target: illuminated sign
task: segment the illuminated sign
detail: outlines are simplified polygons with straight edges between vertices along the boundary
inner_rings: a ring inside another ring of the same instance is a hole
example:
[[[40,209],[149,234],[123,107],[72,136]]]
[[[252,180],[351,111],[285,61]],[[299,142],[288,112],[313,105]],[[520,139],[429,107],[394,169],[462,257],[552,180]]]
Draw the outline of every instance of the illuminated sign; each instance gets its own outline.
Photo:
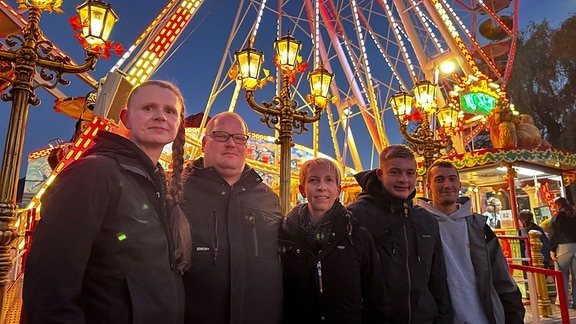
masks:
[[[488,115],[492,110],[500,99],[503,93],[498,85],[494,83],[486,76],[478,72],[476,75],[469,75],[459,80],[459,84],[455,87],[456,93],[458,93],[461,109],[465,112],[477,115]]]
[[[472,113],[478,115],[488,115],[495,106],[497,101],[498,101],[498,97],[494,97],[488,94],[480,92],[472,92],[470,93],[460,94],[460,106],[464,112]]]

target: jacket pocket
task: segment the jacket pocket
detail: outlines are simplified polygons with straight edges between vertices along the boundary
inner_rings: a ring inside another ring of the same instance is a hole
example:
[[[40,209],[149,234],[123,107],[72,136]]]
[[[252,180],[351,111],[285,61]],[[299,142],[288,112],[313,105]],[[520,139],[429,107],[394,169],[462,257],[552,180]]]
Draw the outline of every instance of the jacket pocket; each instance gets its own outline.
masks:
[[[278,231],[280,224],[280,220],[270,214],[259,210],[247,209],[245,213],[245,236],[247,240],[247,251],[251,251],[251,256],[258,258],[278,258]]]
[[[198,260],[202,260],[203,265],[211,263],[216,266],[218,260],[220,244],[221,231],[215,211],[209,211],[205,217],[198,217],[193,220],[196,222],[191,222],[192,236],[192,258]],[[196,262],[192,262],[192,267],[193,267]]]

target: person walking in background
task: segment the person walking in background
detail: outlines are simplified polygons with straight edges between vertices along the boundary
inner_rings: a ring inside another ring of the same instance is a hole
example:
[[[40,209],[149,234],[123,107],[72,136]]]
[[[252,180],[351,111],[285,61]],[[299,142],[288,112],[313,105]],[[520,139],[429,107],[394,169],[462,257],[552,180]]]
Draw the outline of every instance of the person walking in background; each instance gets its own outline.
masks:
[[[519,218],[521,222],[523,227],[521,230],[523,236],[528,236],[528,234],[532,229],[541,233],[540,238],[539,238],[542,244],[541,250],[540,250],[543,257],[543,263],[545,268],[553,267],[552,261],[550,255],[550,250],[548,237],[544,231],[542,227],[534,223],[534,215],[529,210],[525,209],[519,212]],[[521,243],[525,243],[522,240]]]
[[[284,272],[284,323],[385,323],[382,300],[384,289],[382,273],[373,240],[369,232],[364,228],[359,226],[339,200],[341,192],[341,178],[339,169],[335,163],[325,158],[316,158],[303,163],[300,169],[299,180],[299,191],[308,202],[296,206],[289,212],[281,230],[279,239]]]
[[[438,224],[432,215],[423,208],[413,205],[417,177],[415,155],[406,145],[390,145],[381,152],[379,169],[361,172],[355,175],[356,179],[362,190],[355,201],[347,206],[359,223],[371,232],[376,245],[384,275],[385,284],[384,309],[387,320],[392,323],[452,323],[450,300],[446,279],[446,272]]]
[[[94,139],[95,145],[87,150],[82,157],[61,172],[42,198],[42,217],[35,231],[26,264],[23,297],[26,323],[183,323],[184,310],[181,272],[189,265],[189,226],[177,207],[181,171],[183,166],[184,124],[184,100],[177,87],[165,81],[150,80],[135,88],[127,98],[127,108],[121,111],[121,120],[130,131],[130,139],[101,130]],[[164,146],[172,141],[174,171],[171,188],[167,192],[165,175],[158,161]]]
[[[523,323],[525,311],[518,286],[510,274],[508,265],[497,237],[486,223],[485,216],[472,212],[470,198],[460,196],[461,184],[458,171],[449,161],[436,161],[429,168],[427,174],[427,185],[432,199],[418,198],[418,204],[434,215],[438,221],[442,242],[455,323]]]
[[[550,239],[550,257],[555,263],[556,270],[561,271],[563,275],[565,289],[567,296],[567,301],[570,302],[570,296],[572,303],[571,308],[576,308],[576,280],[574,280],[576,271],[576,210],[574,206],[569,203],[567,199],[563,197],[559,197],[554,202],[555,205],[556,215],[550,223],[549,229]],[[568,295],[569,291],[569,287],[570,277],[572,277],[571,284],[571,295]]]
[[[214,116],[206,125],[206,134],[202,139],[203,158],[199,158],[187,167],[184,177],[184,192],[181,206],[191,224],[192,232],[192,266],[184,275],[186,299],[186,323],[277,323],[281,322],[282,302],[282,275],[278,247],[278,234],[282,220],[278,196],[266,185],[256,171],[245,163],[248,135],[247,125],[237,113],[224,112]]]
[[[493,196],[488,199],[487,204],[486,211],[482,214],[487,217],[486,223],[493,229],[500,229],[501,227],[500,211],[502,207],[502,202],[496,197]]]

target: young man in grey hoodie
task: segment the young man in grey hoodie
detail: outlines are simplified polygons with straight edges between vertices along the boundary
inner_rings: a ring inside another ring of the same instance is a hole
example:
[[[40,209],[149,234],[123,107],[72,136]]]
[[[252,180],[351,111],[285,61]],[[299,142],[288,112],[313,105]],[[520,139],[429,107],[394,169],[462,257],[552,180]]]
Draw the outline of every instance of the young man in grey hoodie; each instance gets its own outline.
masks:
[[[486,222],[486,216],[471,212],[471,203],[469,197],[459,197],[461,186],[458,172],[450,162],[436,161],[427,171],[428,188],[432,199],[419,198],[418,204],[433,214],[438,220],[446,264],[448,285],[450,292],[454,318],[454,323],[523,323],[525,311],[517,284],[510,275],[508,265],[497,238]]]

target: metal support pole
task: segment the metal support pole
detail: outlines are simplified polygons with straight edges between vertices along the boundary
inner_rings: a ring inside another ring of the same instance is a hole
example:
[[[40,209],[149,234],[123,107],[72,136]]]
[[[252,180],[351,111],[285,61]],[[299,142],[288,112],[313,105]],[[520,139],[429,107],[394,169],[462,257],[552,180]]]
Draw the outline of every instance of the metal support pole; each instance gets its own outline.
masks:
[[[539,312],[541,316],[546,317],[552,315],[552,306],[547,289],[546,278],[545,274],[535,273],[536,287],[537,294],[538,298],[538,306]],[[529,238],[531,254],[532,258],[532,265],[535,267],[544,267],[543,261],[545,260],[541,252],[542,244],[540,240],[541,233],[536,230],[531,230],[528,234]]]
[[[291,170],[291,136],[282,136],[280,140],[280,145],[281,147],[280,154],[280,207],[284,216],[290,211],[290,206]]]
[[[280,205],[281,211],[285,216],[290,210],[291,169],[292,128],[293,120],[293,113],[291,107],[291,102],[288,76],[285,74],[282,79],[282,87],[280,95],[282,104],[279,106],[280,124],[280,132],[278,140],[281,147],[280,154]]]
[[[503,162],[507,169],[507,173],[505,177],[507,183],[509,188],[510,194],[510,209],[512,213],[514,228],[516,230],[520,228],[520,225],[518,217],[518,208],[516,199],[516,195],[515,180],[517,177],[517,173],[511,163],[507,162]]]
[[[297,102],[291,98],[290,89],[290,74],[284,73],[282,77],[282,86],[279,94],[273,98],[271,102],[263,102],[262,106],[255,102],[253,94],[254,89],[246,89],[246,100],[251,108],[262,115],[261,121],[267,125],[270,129],[274,129],[278,131],[278,137],[274,143],[280,145],[280,178],[279,182],[281,211],[285,215],[290,211],[291,205],[291,197],[290,193],[291,185],[291,158],[292,138],[294,134],[299,134],[307,130],[306,125],[318,121],[321,115],[322,108],[315,106],[314,116],[309,116],[304,112],[296,110],[297,106]]]
[[[18,236],[14,224],[17,219],[17,195],[18,179],[21,165],[26,124],[28,113],[29,103],[38,104],[33,95],[32,84],[37,64],[38,56],[36,52],[37,42],[40,35],[38,26],[41,10],[31,6],[29,13],[29,25],[22,31],[25,39],[20,49],[14,54],[14,67],[15,77],[9,95],[4,94],[2,99],[13,101],[9,120],[0,176],[0,310],[3,311],[5,292],[9,273],[12,267],[12,257],[10,253],[10,245]]]

